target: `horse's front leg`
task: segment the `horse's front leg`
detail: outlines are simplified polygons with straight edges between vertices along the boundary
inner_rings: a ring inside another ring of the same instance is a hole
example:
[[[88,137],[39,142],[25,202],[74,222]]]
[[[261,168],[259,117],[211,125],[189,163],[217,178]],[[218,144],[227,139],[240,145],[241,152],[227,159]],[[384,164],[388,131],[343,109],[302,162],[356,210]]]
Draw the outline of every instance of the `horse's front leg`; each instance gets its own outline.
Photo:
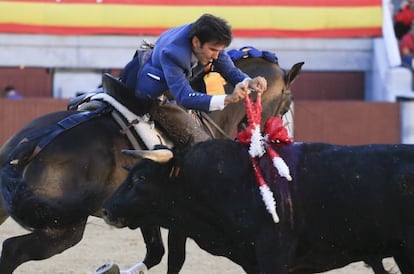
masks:
[[[113,263],[107,263],[99,267],[95,270],[94,274],[127,274],[144,273],[148,273],[148,269],[152,268],[154,266],[159,264],[165,252],[161,234],[160,227],[156,226],[147,226],[141,227],[141,231],[146,247],[146,255],[143,262],[139,262],[127,269],[121,270],[117,264]]]
[[[149,269],[154,266],[160,263],[165,251],[164,250],[160,229],[159,227],[143,227],[141,229],[147,249],[147,253],[143,262]],[[168,237],[168,267],[167,274],[178,274],[183,266],[185,259],[185,253],[186,237],[177,231],[169,230]]]
[[[142,227],[141,230],[147,250],[145,258],[143,262],[139,262],[128,269],[120,270],[117,264],[110,263],[102,265],[96,270],[94,274],[124,274],[147,273],[150,268],[160,263],[165,252],[161,235],[160,228],[155,226],[150,227]],[[168,267],[167,274],[178,274],[184,264],[185,258],[185,253],[186,237],[175,231],[169,231],[168,238],[168,247],[169,251],[168,256]]]
[[[154,226],[150,226],[146,227],[142,227],[141,230],[146,247],[147,251],[143,262],[146,266],[149,269],[156,265],[160,263],[162,258],[165,253],[165,251],[160,231],[160,227]]]

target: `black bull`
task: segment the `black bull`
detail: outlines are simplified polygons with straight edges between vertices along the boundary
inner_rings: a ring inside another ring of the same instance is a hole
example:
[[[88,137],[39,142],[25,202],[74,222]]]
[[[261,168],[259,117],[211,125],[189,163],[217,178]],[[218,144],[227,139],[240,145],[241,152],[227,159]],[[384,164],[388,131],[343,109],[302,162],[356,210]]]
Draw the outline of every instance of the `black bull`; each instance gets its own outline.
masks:
[[[71,115],[73,111],[63,111],[42,116],[25,126],[4,144],[0,151],[0,175],[2,198],[0,205],[0,223],[4,222],[9,215],[21,225],[29,229],[29,234],[10,238],[4,241],[0,261],[0,274],[12,273],[18,266],[27,261],[46,259],[77,244],[82,238],[88,216],[94,215],[100,217],[102,204],[116,189],[126,177],[127,173],[123,166],[135,164],[134,160],[122,154],[120,150],[131,147],[125,136],[121,132],[115,121],[107,115],[103,115],[76,126],[59,135],[32,158],[33,150],[37,145],[36,135],[40,136],[62,119]],[[238,61],[237,66],[253,77],[260,75],[268,80],[268,89],[263,96],[263,103],[267,111],[265,116],[273,115],[284,91],[287,104],[283,107],[288,107],[290,102],[290,84],[300,72],[303,63],[295,64],[287,74],[276,64],[268,62],[261,58],[255,58]],[[164,249],[160,236],[159,228],[143,228],[143,236],[148,248],[144,262],[149,269],[160,261],[164,253]],[[231,136],[235,134],[235,130],[245,114],[243,103],[230,106],[220,113],[213,113],[215,121]],[[182,261],[171,262],[179,270]],[[135,106],[135,109],[141,110],[140,106]],[[135,100],[129,100],[129,105]]]
[[[276,175],[274,168],[266,156],[259,161],[265,177],[275,196],[280,223],[274,223],[271,216],[266,210],[260,195],[247,150],[242,144],[227,140],[214,140],[198,144],[189,151],[164,164],[145,159],[135,166],[124,183],[104,205],[105,220],[110,224],[120,227],[127,226],[134,228],[146,225],[160,225],[170,230],[179,231],[185,236],[193,239],[202,248],[212,254],[226,257],[238,264],[248,273],[314,273],[341,267],[359,260],[370,261],[375,258],[393,257],[402,273],[414,273],[414,162],[414,145],[381,145],[343,146],[315,143],[296,143],[278,150],[290,168],[293,179],[291,183]],[[170,177],[172,169],[180,170],[178,177]]]

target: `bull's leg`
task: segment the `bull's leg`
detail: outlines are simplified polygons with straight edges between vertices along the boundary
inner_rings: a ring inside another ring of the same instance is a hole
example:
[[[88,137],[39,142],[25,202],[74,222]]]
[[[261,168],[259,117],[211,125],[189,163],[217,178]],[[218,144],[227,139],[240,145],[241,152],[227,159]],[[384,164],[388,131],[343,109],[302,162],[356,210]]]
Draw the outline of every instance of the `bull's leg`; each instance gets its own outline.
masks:
[[[160,227],[152,226],[150,227],[142,227],[141,230],[145,244],[146,244],[147,252],[145,258],[143,262],[146,266],[149,269],[154,266],[159,264],[165,252],[160,230]]]
[[[409,273],[414,273],[414,248],[413,243],[414,245],[413,239],[414,235],[410,236],[408,236],[405,241],[405,245],[400,249],[398,253],[394,254],[394,259],[400,270],[402,274]]]
[[[95,274],[128,273],[126,274],[135,273],[146,273],[146,269],[149,269],[154,266],[159,264],[165,252],[164,245],[162,241],[161,232],[160,227],[154,226],[147,226],[145,227],[141,227],[141,231],[147,250],[144,261],[136,264],[130,268],[120,271],[118,266],[114,264],[105,264],[96,269]],[[168,273],[179,273],[184,262],[185,256],[185,244],[186,238],[177,233],[173,233],[174,236],[168,235],[168,240],[170,249],[168,261]],[[144,262],[145,267],[141,266]],[[171,255],[170,253],[175,254],[177,255]]]
[[[414,272],[412,265],[410,261],[409,256],[407,256],[406,252],[402,253],[399,253],[394,255],[394,259],[398,267],[402,274],[409,273],[414,273],[413,270]]]
[[[180,271],[184,263],[186,255],[185,253],[186,247],[186,237],[184,236],[180,233],[176,231],[172,230],[170,230],[168,234],[168,269],[167,273],[170,274],[178,274]]]
[[[31,260],[42,260],[62,252],[78,243],[82,238],[84,232],[86,219],[82,223],[72,226],[68,226],[61,229],[54,229],[36,230],[31,233],[7,239],[3,242],[3,246],[0,261],[0,273],[5,274],[10,274],[20,265]]]
[[[389,274],[389,272],[385,270],[385,269],[382,262],[382,258],[380,257],[369,257],[364,260],[364,261],[367,265],[371,267],[375,274]]]
[[[394,255],[394,259],[400,270],[402,274],[407,273],[414,273],[414,226],[407,226],[404,235],[403,245],[400,249],[398,253]]]

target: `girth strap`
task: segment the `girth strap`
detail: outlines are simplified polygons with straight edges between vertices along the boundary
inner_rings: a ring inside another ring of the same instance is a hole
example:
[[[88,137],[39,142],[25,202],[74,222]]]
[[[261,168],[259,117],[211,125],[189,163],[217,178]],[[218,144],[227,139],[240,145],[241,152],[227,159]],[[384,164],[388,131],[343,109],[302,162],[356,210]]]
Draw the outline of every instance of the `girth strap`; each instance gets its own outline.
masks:
[[[112,107],[105,103],[102,103],[100,107],[95,110],[91,111],[85,111],[77,112],[71,115],[64,118],[58,122],[46,128],[47,129],[43,128],[32,133],[25,137],[18,143],[17,147],[12,156],[10,163],[13,164],[22,164],[22,159],[24,162],[28,162],[36,156],[42,149],[59,135],[67,130],[94,118],[103,115],[112,111]],[[31,155],[27,158],[23,157],[26,150],[22,147],[18,147],[31,141],[41,138],[37,143]]]
[[[76,113],[67,117],[56,123],[53,132],[44,137],[38,144],[42,149],[45,146],[58,135],[69,129],[70,129],[91,119],[106,113],[109,113],[112,109],[106,104],[102,104],[102,107],[97,109],[93,111],[84,111]]]
[[[137,139],[134,135],[132,131],[129,126],[125,123],[122,117],[117,111],[113,111],[112,114],[112,116],[117,123],[119,124],[122,129],[123,132],[127,137],[131,144],[134,149],[142,149],[140,145],[138,144]]]

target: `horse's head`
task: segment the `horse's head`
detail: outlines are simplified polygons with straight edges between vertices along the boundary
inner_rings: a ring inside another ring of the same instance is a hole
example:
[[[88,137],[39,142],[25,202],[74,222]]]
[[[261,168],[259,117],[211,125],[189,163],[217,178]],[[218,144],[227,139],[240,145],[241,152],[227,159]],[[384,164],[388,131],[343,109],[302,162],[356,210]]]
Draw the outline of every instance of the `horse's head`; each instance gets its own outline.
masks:
[[[267,81],[267,89],[262,96],[262,124],[266,121],[268,117],[275,116],[283,116],[290,108],[293,97],[291,90],[292,84],[300,72],[304,62],[297,63],[288,71],[282,69],[278,63],[270,62],[262,58],[247,58],[245,59],[241,59],[235,62],[236,66],[253,78],[257,76],[263,76]],[[245,108],[243,102],[227,106],[221,113],[212,113],[214,119],[219,121],[218,124],[223,127],[224,131],[229,132],[231,137],[236,134],[239,129],[243,128],[243,124],[246,122],[245,118]],[[233,87],[228,85],[226,88],[226,93],[232,93]],[[257,99],[254,93],[251,95],[253,100]],[[219,114],[223,117],[218,118]],[[239,126],[234,127],[235,123]],[[233,126],[233,128],[228,127]]]
[[[262,97],[262,103],[263,107],[262,120],[266,120],[270,116],[283,116],[290,108],[293,96],[291,89],[292,84],[300,72],[304,62],[297,63],[288,71],[282,69],[278,63],[272,63],[262,58],[251,58],[249,59],[243,59],[246,61],[241,60],[238,66],[243,70],[251,77],[262,76],[267,80],[268,87]],[[256,63],[256,66],[252,65]]]
[[[275,110],[274,115],[275,116],[283,116],[285,113],[289,111],[292,100],[293,100],[293,96],[291,90],[292,83],[293,83],[296,77],[300,72],[304,62],[299,62],[301,63],[296,63],[284,76],[284,86],[282,90],[281,91],[279,102]]]

